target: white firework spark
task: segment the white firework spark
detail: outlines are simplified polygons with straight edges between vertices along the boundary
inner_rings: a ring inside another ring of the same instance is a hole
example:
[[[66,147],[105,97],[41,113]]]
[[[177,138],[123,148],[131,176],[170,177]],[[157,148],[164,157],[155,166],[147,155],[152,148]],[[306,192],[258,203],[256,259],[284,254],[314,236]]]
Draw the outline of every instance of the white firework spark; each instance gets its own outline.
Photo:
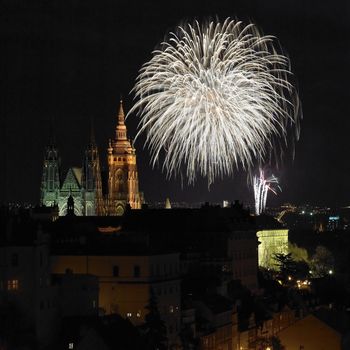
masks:
[[[163,42],[160,49],[154,51],[151,60],[144,65],[140,72],[133,90],[138,99],[129,114],[137,110],[141,117],[137,137],[142,133],[146,132],[146,143],[150,150],[153,166],[164,156],[163,168],[169,177],[181,172],[180,168],[185,167],[188,182],[193,183],[198,175],[208,178],[209,186],[215,178],[233,174],[236,169],[242,169],[250,171],[255,162],[261,163],[281,156],[287,144],[288,128],[294,129],[293,137],[298,139],[300,112],[298,95],[291,81],[292,75],[288,58],[281,53],[276,39],[271,36],[262,36],[254,24],[245,25],[236,20],[227,19],[222,23],[218,22],[202,25],[197,22],[178,27],[177,33],[170,33],[167,41]]]
[[[254,192],[255,206],[255,215],[259,215],[264,211],[266,207],[267,195],[269,191],[270,191],[276,195],[277,193],[276,187],[281,190],[278,184],[278,179],[272,174],[270,177],[266,178],[263,170],[259,168],[259,176],[254,176],[253,181]]]

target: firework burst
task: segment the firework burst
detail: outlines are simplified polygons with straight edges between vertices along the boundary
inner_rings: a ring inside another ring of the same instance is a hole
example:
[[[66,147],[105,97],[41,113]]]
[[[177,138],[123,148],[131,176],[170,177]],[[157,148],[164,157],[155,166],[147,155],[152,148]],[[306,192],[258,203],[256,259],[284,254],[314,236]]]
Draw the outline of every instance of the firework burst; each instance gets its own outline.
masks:
[[[277,189],[282,190],[278,184],[278,179],[273,174],[269,177],[265,178],[265,174],[263,170],[259,168],[259,176],[254,176],[253,181],[254,194],[255,204],[255,215],[259,215],[264,211],[266,207],[267,195],[270,191],[276,195],[277,193]]]
[[[300,112],[298,95],[291,81],[292,75],[288,58],[282,54],[276,39],[270,36],[262,36],[254,24],[244,25],[240,21],[227,19],[223,23],[213,22],[203,25],[197,22],[178,27],[177,33],[170,33],[168,39],[162,43],[160,49],[154,51],[152,59],[143,66],[137,79],[134,90],[137,100],[130,112],[138,111],[140,118],[138,134],[146,133],[146,144],[150,150],[152,166],[163,158],[163,168],[169,177],[178,173],[184,169],[189,183],[193,183],[198,175],[206,177],[209,185],[217,178],[226,175],[232,175],[235,170],[242,169],[250,171],[254,165],[280,157],[286,148],[290,134],[298,140]]]

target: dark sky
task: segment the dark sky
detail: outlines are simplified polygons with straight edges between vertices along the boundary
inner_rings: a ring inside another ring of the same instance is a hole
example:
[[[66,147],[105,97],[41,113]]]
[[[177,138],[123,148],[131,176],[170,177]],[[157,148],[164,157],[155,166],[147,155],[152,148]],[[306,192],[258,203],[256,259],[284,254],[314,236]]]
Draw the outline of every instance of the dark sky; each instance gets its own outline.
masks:
[[[49,138],[50,120],[54,118],[56,138],[64,167],[81,166],[83,151],[88,139],[91,116],[95,121],[95,131],[101,159],[105,165],[108,138],[113,137],[120,93],[124,96],[126,110],[131,107],[133,96],[130,92],[140,68],[166,33],[184,20],[217,16],[222,19],[229,16],[254,21],[265,33],[277,36],[281,44],[290,57],[293,71],[297,77],[304,115],[301,125],[301,139],[297,145],[294,163],[289,160],[274,174],[279,176],[283,192],[276,198],[270,197],[270,204],[286,202],[338,205],[350,204],[350,115],[349,111],[350,19],[350,8],[346,0],[320,1],[247,0],[215,1],[142,1],[104,1],[80,0],[28,1],[9,0],[1,2],[0,17],[1,54],[1,112],[0,116],[1,138],[1,175],[0,201],[38,201],[44,147]],[[168,196],[173,200],[190,202],[231,200],[238,198],[246,202],[252,201],[252,194],[247,185],[244,173],[219,181],[208,191],[205,179],[194,186],[182,186],[180,181],[166,181],[160,169],[150,169],[149,155],[140,138],[136,144],[141,188],[149,201],[162,200]],[[137,121],[136,116],[127,121],[130,136],[135,136]]]

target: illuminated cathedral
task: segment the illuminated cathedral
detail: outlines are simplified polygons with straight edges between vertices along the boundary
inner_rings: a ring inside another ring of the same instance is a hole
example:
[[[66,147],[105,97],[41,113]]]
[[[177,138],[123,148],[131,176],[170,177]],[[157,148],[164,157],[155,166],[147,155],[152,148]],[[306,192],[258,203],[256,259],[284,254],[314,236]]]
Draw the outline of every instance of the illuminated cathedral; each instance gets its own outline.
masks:
[[[143,201],[142,195],[139,191],[138,175],[135,149],[128,138],[122,101],[121,100],[118,113],[114,140],[109,141],[107,158],[108,162],[108,171],[106,183],[103,183],[98,149],[92,131],[89,143],[85,151],[82,167],[70,167],[63,178],[61,171],[61,163],[58,150],[53,140],[46,148],[44,157],[41,187],[41,205],[48,206],[58,206],[60,216],[67,215],[69,203],[74,203],[74,215],[81,216],[123,215],[128,205],[133,209],[140,209]]]

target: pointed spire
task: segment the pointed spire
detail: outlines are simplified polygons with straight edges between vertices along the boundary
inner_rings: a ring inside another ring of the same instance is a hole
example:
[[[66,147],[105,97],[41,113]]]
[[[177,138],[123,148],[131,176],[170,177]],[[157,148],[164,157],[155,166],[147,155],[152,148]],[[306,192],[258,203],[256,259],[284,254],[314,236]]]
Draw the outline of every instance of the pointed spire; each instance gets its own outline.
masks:
[[[165,203],[165,209],[172,209],[170,200],[167,196]]]
[[[118,118],[116,128],[116,138],[114,139],[121,141],[127,141],[127,132],[125,122],[125,116],[123,108],[123,102],[121,98],[120,101],[120,102],[118,114]]]
[[[125,116],[123,108],[123,102],[122,98],[120,98],[120,102],[118,116],[118,125],[125,125]]]

